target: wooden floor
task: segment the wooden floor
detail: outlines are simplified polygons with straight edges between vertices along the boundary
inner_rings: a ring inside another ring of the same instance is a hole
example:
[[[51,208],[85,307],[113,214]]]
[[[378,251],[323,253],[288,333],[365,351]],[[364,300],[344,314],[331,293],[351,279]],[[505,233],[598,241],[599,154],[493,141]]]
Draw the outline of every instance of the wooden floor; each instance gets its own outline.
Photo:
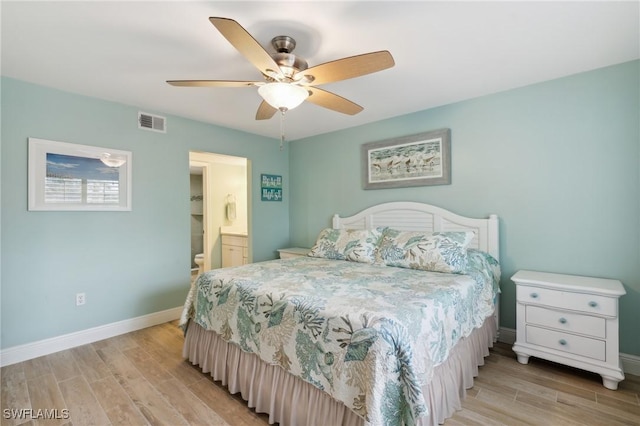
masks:
[[[182,332],[174,322],[153,327],[2,368],[1,381],[2,425],[34,424],[69,425],[135,425],[139,424],[196,425],[267,425],[267,416],[251,411],[239,397],[229,395],[225,388],[181,358]],[[463,409],[446,421],[445,425],[640,425],[640,377],[628,375],[616,392],[602,387],[599,376],[531,358],[530,365],[519,365],[508,345],[497,343],[464,402]],[[45,416],[59,419],[43,420]],[[14,418],[21,413],[22,419]]]

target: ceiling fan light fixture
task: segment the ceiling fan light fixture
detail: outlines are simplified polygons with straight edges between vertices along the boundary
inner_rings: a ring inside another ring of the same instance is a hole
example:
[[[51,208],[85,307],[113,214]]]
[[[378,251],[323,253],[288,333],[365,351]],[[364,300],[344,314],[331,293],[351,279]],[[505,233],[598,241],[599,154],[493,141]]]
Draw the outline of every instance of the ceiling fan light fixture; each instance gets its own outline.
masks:
[[[309,96],[309,92],[304,88],[295,84],[276,82],[263,85],[258,88],[258,92],[265,101],[278,110],[289,110],[298,106]]]
[[[100,158],[101,162],[107,166],[113,168],[117,168],[121,166],[126,162],[126,158],[112,157],[110,153],[103,153]]]

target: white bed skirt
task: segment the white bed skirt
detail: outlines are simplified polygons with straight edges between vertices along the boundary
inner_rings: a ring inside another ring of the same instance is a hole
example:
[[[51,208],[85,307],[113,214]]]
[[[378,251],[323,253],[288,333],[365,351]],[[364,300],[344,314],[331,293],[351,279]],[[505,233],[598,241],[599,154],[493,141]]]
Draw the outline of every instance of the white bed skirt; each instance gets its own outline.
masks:
[[[359,426],[364,424],[363,420],[344,405],[312,385],[288,373],[278,366],[267,364],[254,354],[244,352],[237,346],[226,342],[214,332],[208,331],[191,321],[188,328],[183,350],[183,356],[202,369],[203,373],[210,373],[214,380],[222,382],[232,394],[240,392],[243,399],[259,413],[269,413],[269,423],[278,423],[283,426],[308,426],[312,425],[333,426]],[[494,316],[489,316],[482,327],[456,345],[447,360],[436,368],[431,383],[422,389],[430,414],[420,419],[419,425],[435,425],[440,424],[460,408],[467,390],[473,386],[473,379],[478,373],[478,366],[482,365],[497,336]]]

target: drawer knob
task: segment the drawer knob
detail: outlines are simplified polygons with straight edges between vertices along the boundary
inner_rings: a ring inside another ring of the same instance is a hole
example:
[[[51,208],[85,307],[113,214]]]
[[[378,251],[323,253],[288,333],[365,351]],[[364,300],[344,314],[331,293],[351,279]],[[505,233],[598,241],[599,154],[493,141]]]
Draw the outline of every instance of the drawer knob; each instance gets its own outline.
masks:
[[[591,307],[594,308],[598,306],[597,302],[593,301],[591,301],[587,304]]]
[[[565,324],[567,323],[567,319],[563,317],[562,316],[559,320],[559,321],[561,324]]]
[[[535,293],[531,293],[530,296],[531,298],[536,299],[540,296],[538,294],[534,292]]]
[[[559,342],[560,345],[565,346],[567,345],[567,341],[564,339],[560,339]]]

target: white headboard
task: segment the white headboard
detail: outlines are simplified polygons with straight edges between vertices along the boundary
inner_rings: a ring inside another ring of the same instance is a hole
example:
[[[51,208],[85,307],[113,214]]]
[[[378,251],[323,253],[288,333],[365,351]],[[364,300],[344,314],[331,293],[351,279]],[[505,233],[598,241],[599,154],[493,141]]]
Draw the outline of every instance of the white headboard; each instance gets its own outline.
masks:
[[[366,209],[350,217],[341,217],[336,213],[333,218],[333,229],[343,228],[350,229],[370,229],[375,227],[386,226],[399,230],[414,231],[437,232],[471,230],[475,232],[475,236],[470,244],[470,248],[475,248],[487,252],[499,261],[499,235],[498,216],[493,214],[485,219],[470,218],[461,216],[441,208],[426,204],[414,202],[391,202],[377,205]]]

